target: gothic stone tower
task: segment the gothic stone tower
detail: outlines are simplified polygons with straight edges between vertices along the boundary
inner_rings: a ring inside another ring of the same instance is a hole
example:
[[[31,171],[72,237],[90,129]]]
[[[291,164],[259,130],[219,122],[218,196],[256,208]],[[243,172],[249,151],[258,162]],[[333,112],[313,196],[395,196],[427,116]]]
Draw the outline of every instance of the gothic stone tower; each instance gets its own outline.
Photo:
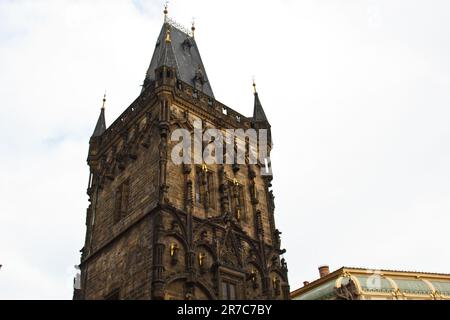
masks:
[[[192,131],[194,120],[201,120],[204,128],[271,128],[255,91],[254,117],[246,117],[219,102],[215,99],[192,32],[184,30],[166,17],[159,36],[141,93],[133,103],[107,128],[103,108],[90,141],[88,160],[90,174],[88,190],[90,204],[87,210],[86,224],[87,230],[80,263],[81,285],[74,293],[74,299],[289,299],[289,288],[286,262],[279,256],[286,251],[280,249],[280,233],[274,225],[274,199],[271,189],[271,176],[261,174],[263,164],[220,165],[192,164],[175,164],[170,157],[173,144],[169,136],[174,129],[184,128]]]

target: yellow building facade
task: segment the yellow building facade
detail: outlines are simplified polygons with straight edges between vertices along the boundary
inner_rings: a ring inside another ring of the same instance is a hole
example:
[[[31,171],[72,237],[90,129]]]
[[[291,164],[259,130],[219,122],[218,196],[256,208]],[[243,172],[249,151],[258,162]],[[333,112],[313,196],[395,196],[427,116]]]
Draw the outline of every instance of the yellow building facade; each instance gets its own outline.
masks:
[[[331,273],[328,272],[328,267],[324,266],[319,269],[321,277],[311,283],[305,282],[303,287],[296,290],[291,293],[291,299],[296,300],[450,300],[450,274],[445,274],[401,271],[387,270],[374,270],[358,268],[343,267]]]

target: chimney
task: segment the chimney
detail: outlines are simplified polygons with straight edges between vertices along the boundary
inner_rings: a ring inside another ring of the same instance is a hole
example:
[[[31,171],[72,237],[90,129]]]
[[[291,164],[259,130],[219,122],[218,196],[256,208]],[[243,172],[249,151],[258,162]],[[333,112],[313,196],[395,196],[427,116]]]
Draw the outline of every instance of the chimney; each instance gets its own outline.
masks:
[[[327,265],[323,265],[318,268],[320,276],[320,278],[327,276],[330,272],[329,270],[329,266]]]
[[[303,284],[305,286],[309,285],[309,281],[304,281]]]

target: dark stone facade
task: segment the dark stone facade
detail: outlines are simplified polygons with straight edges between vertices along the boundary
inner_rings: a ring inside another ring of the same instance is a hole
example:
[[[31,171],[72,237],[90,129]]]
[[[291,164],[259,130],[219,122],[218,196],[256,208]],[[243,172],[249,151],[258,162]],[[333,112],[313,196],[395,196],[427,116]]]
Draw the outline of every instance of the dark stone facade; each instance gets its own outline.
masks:
[[[141,94],[108,129],[91,136],[88,160],[90,175],[88,191],[90,204],[87,211],[86,223],[87,229],[81,260],[81,287],[75,290],[74,298],[79,299],[289,299],[289,288],[286,262],[279,257],[285,251],[280,249],[280,234],[274,223],[274,199],[271,189],[271,176],[261,176],[262,165],[216,165],[174,164],[170,159],[170,153],[176,142],[170,141],[170,133],[177,128],[192,130],[193,120],[202,120],[204,127],[223,128],[242,128],[271,127],[266,120],[261,122],[244,116],[220,103],[190,83],[180,80],[174,53],[169,53],[173,65],[167,65],[163,61],[154,69],[154,78],[146,80]],[[196,47],[194,39],[186,35],[187,39]],[[164,28],[176,29],[165,23]]]

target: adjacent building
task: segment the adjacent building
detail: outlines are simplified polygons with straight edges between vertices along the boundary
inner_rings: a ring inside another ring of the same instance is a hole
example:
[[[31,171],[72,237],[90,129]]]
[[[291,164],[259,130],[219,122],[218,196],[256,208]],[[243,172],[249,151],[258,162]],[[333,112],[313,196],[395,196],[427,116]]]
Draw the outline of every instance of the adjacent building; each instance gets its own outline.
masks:
[[[329,266],[323,266],[319,268],[320,278],[310,283],[304,281],[304,286],[296,290],[291,293],[291,299],[296,300],[450,300],[450,274],[444,274],[417,272],[385,270],[374,270],[359,268],[343,267],[329,274]]]

